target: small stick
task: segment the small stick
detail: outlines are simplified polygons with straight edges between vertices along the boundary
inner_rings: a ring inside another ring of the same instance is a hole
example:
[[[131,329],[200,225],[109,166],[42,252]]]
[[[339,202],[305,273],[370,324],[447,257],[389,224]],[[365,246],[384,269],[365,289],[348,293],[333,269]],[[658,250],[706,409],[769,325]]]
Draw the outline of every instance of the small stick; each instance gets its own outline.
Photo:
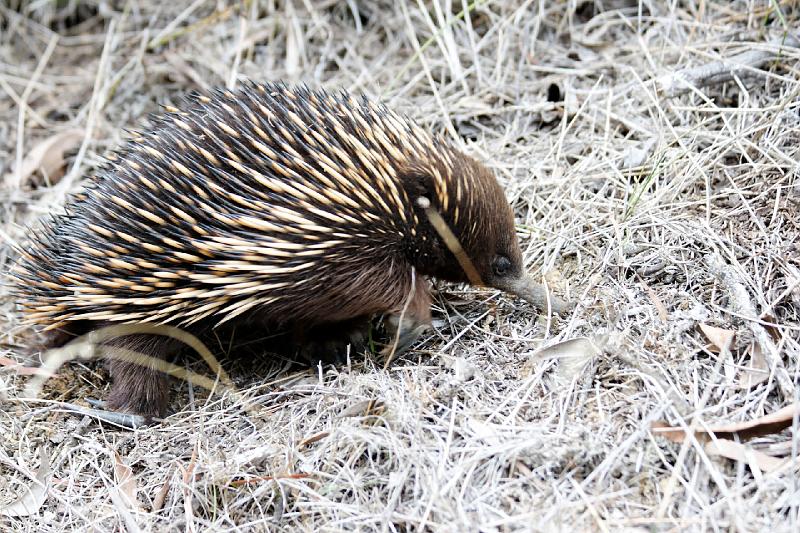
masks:
[[[738,77],[757,74],[761,66],[782,54],[786,48],[797,48],[800,44],[800,40],[790,34],[766,43],[771,49],[765,50],[749,50],[725,59],[690,68],[685,68],[658,78],[658,83],[668,98],[675,97],[690,91],[694,88],[720,84]]]

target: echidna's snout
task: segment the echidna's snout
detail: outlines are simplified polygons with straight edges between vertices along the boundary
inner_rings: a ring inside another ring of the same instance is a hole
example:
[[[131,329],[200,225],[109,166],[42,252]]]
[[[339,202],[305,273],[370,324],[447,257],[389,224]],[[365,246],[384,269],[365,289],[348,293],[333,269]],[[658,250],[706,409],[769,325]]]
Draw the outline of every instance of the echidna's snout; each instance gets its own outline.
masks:
[[[554,313],[563,314],[574,308],[574,303],[563,301],[547,291],[543,285],[539,283],[531,276],[524,273],[517,277],[509,277],[495,280],[493,285],[497,288],[514,295],[534,305],[541,310],[547,310],[549,307]]]

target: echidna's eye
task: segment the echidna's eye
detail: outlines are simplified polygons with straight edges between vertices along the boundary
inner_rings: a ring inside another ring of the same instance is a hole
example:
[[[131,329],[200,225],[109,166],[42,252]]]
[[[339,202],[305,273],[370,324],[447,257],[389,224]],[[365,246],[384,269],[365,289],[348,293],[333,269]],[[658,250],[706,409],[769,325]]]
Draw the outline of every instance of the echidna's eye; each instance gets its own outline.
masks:
[[[502,277],[509,273],[512,265],[510,259],[505,256],[499,255],[494,258],[492,265],[493,272],[495,276]]]

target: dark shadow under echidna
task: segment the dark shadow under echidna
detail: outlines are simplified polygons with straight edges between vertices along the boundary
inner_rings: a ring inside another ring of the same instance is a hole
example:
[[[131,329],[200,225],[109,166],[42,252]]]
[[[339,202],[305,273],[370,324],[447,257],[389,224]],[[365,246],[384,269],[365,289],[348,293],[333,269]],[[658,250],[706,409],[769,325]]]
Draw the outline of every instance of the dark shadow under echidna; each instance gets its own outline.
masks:
[[[457,240],[482,283],[508,291],[541,305],[541,290],[525,274],[511,210],[495,177],[481,164],[382,105],[341,92],[335,94],[276,84],[248,84],[242,89],[189,97],[181,109],[167,108],[146,132],[137,134],[110,158],[83,192],[69,199],[65,214],[52,217],[32,238],[13,272],[18,300],[28,322],[43,330],[81,333],[107,324],[144,322],[175,325],[195,332],[232,320],[265,327],[336,330],[339,323],[350,325],[380,312],[392,315],[406,345],[430,322],[430,295],[426,276],[454,282],[470,282],[458,257],[430,221],[430,210],[438,213]],[[108,404],[112,409],[161,417],[167,408],[167,377],[153,369],[112,359],[110,367],[114,383]],[[177,348],[175,341],[159,337],[138,336],[126,339],[127,346],[163,359]]]

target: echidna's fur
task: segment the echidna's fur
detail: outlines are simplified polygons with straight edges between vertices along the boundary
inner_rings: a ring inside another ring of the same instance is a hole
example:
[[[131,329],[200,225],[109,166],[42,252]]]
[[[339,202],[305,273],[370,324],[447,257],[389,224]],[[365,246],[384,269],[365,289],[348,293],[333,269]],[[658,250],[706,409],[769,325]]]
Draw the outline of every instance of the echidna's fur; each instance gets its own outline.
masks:
[[[110,158],[84,192],[69,200],[65,214],[52,217],[34,237],[15,268],[18,300],[28,321],[43,329],[80,330],[117,322],[148,322],[200,328],[236,319],[275,325],[320,325],[402,309],[410,292],[416,295],[407,312],[415,325],[430,321],[428,288],[418,274],[454,281],[467,281],[462,267],[431,225],[422,207],[427,203],[443,216],[485,284],[522,294],[526,283],[511,211],[497,182],[487,169],[407,119],[367,99],[276,84],[250,84],[241,89],[189,97],[181,110],[169,107],[146,132],[137,134]],[[122,365],[115,373],[115,407],[152,414],[163,413],[165,398],[151,398],[164,388],[163,380]],[[158,381],[145,399],[130,382],[122,392],[116,390],[132,380]]]

